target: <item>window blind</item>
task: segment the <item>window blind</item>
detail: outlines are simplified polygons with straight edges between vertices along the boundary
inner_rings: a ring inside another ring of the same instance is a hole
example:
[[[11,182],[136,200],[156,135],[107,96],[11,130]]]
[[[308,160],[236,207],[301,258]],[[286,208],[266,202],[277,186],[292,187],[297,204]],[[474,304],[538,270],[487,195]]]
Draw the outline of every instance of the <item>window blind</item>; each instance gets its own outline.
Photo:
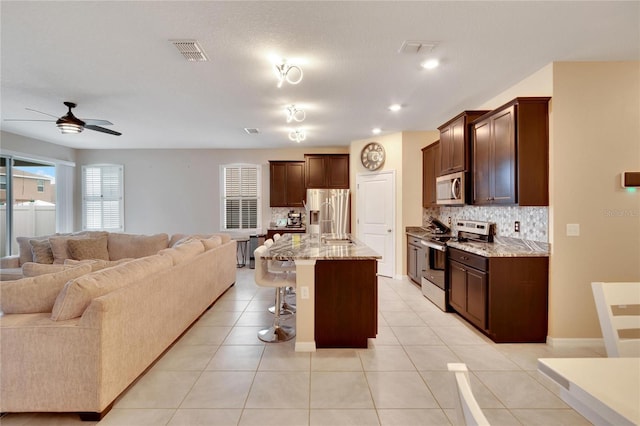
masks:
[[[222,187],[223,198],[222,202],[223,208],[223,213],[222,228],[225,230],[238,230],[257,229],[260,217],[259,205],[260,191],[259,179],[260,173],[260,165],[228,165],[223,167],[223,189]]]
[[[82,167],[83,210],[83,230],[97,230],[120,231],[124,230],[123,219],[123,165],[91,165]]]

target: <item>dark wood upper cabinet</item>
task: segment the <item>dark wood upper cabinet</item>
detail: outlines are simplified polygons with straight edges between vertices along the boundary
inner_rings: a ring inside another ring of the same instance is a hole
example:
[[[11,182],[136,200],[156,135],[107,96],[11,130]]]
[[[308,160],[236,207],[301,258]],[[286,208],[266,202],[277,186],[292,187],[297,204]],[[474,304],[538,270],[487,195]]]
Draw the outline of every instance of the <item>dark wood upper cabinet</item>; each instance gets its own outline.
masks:
[[[349,154],[305,154],[305,172],[306,188],[324,188],[345,189],[349,189]]]
[[[439,176],[440,166],[440,142],[436,140],[436,142],[422,149],[423,159],[423,207],[427,208],[437,206],[436,193],[436,177]]]
[[[472,124],[472,142],[473,204],[478,205],[501,204],[528,206],[548,206],[548,103],[549,97],[536,97],[534,98],[518,98],[475,120]]]
[[[440,155],[439,176],[461,171],[465,171],[469,170],[470,144],[470,125],[472,121],[488,112],[484,110],[479,111],[465,111],[450,120],[438,128],[440,131]]]
[[[305,161],[270,161],[270,207],[303,207],[303,202],[306,198],[305,177]]]

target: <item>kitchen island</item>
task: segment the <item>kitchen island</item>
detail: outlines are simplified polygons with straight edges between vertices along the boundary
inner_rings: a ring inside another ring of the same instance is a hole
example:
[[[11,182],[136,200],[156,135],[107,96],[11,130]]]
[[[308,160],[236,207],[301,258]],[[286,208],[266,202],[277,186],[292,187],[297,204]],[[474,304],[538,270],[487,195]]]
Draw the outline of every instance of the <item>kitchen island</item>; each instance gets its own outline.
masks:
[[[268,249],[267,260],[294,261],[296,266],[296,351],[314,351],[318,348],[367,348],[367,338],[375,338],[377,333],[377,307],[378,303],[377,284],[377,260],[382,257],[364,244],[348,235],[343,236],[327,235],[322,238],[308,234],[285,234]]]

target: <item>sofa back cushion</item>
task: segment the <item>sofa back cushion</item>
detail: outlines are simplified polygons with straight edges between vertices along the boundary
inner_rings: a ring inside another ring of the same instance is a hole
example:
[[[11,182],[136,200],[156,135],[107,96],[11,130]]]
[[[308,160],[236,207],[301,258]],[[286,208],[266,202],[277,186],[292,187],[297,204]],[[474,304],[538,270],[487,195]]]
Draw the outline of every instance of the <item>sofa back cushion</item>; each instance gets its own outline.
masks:
[[[159,253],[160,255],[165,256],[171,259],[173,265],[179,264],[197,256],[205,251],[204,246],[199,239],[195,239],[184,243],[175,246],[175,247],[162,250]]]
[[[64,264],[65,266],[69,265],[88,264],[91,266],[93,272],[103,269],[121,264],[135,259],[131,258],[125,258],[115,261],[96,259],[79,260],[71,259],[66,259]]]
[[[49,238],[50,243],[54,259],[53,264],[63,264],[66,259],[71,258],[71,256],[68,250],[68,241],[72,239],[74,240],[81,239],[88,239],[90,235],[86,234],[75,234],[77,235],[54,236]]]
[[[222,238],[219,236],[213,236],[210,238],[202,239],[201,241],[204,246],[205,250],[206,251],[217,247],[221,245],[222,243]]]
[[[0,283],[0,309],[6,314],[37,313],[44,313],[51,312],[57,297],[67,282],[81,276],[91,272],[91,267],[88,265],[81,265],[58,272],[33,277],[29,277],[14,281],[5,281]]]
[[[51,274],[59,272],[79,266],[80,266],[80,263],[74,265],[70,264],[69,265],[63,264],[45,264],[34,262],[28,262],[22,265],[22,273],[24,277],[33,277],[47,274]]]
[[[67,242],[67,249],[71,258],[77,260],[98,259],[108,261],[109,259],[108,244],[108,237],[106,235],[95,238],[79,239],[69,239]]]
[[[156,254],[161,250],[167,248],[169,243],[168,234],[164,233],[152,235],[141,235],[118,233],[109,233],[108,238],[108,242],[109,260],[119,260],[125,258],[139,258]]]
[[[80,317],[93,299],[124,287],[143,279],[148,276],[170,268],[172,264],[171,258],[158,255],[154,255],[137,259],[79,277],[65,284],[55,301],[52,312],[51,320],[65,320]]]

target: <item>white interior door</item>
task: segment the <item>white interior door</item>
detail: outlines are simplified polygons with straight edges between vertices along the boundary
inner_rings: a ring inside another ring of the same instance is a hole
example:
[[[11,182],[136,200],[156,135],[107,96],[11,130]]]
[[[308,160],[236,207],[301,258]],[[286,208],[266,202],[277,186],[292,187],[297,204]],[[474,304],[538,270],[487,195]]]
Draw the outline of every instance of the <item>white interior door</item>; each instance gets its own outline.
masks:
[[[382,259],[378,261],[378,275],[393,277],[395,268],[395,170],[370,174],[358,174],[356,179],[357,197],[357,238],[381,255]]]

